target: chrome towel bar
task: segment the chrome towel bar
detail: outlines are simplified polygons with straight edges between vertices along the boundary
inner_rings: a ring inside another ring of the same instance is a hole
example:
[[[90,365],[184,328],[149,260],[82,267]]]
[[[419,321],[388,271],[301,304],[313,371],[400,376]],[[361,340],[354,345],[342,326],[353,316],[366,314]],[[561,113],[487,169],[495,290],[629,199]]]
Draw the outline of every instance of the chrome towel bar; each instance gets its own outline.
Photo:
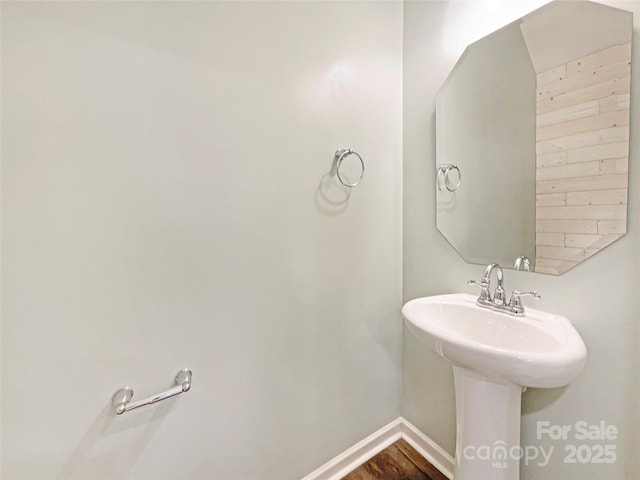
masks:
[[[120,389],[115,392],[112,397],[112,405],[115,412],[119,415],[125,412],[142,406],[149,405],[187,391],[191,388],[192,372],[188,369],[183,369],[178,372],[174,379],[175,386],[167,390],[150,396],[135,402],[131,402],[133,395],[133,389],[127,386]]]

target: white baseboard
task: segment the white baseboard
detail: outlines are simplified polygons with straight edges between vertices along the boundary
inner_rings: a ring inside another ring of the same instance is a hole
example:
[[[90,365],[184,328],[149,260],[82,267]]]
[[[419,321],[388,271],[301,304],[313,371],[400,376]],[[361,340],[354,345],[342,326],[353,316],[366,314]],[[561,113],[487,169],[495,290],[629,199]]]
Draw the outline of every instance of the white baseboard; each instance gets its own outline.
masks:
[[[408,443],[444,475],[451,480],[453,477],[453,472],[455,461],[453,457],[446,451],[416,427],[405,419],[401,418],[402,438]]]
[[[349,473],[398,440],[402,438],[448,478],[453,479],[453,471],[454,459],[443,449],[432,440],[404,418],[400,417],[363,440],[354,445],[302,479],[303,480],[339,480]]]
[[[401,438],[401,426],[402,420],[400,417],[363,440],[354,445],[302,479],[303,480],[338,480]]]

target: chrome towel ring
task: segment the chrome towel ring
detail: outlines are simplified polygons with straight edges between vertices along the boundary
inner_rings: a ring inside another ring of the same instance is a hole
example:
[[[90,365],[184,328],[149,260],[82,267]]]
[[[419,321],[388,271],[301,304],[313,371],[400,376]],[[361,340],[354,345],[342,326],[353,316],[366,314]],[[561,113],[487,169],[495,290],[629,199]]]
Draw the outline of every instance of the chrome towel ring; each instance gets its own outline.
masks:
[[[356,152],[350,149],[338,149],[335,153],[336,169],[336,173],[337,177],[341,184],[347,187],[351,188],[359,185],[363,178],[365,170],[364,162],[361,156]],[[355,155],[359,159],[361,166],[361,172],[359,177],[356,181],[352,183],[348,183],[341,175],[340,170],[343,160],[351,155]]]
[[[443,191],[443,184],[449,192],[453,192],[457,190],[460,185],[461,181],[461,174],[460,170],[458,166],[454,164],[442,164],[437,167],[437,187],[439,191]],[[457,180],[454,185],[452,182],[449,175],[453,171],[457,171]]]

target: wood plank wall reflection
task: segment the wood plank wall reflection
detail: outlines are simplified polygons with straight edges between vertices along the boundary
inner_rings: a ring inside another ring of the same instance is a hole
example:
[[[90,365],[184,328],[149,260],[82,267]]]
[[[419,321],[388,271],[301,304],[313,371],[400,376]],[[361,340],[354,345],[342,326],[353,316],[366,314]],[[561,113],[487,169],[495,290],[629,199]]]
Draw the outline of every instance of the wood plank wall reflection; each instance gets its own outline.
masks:
[[[536,249],[535,272],[561,274],[616,240],[626,232],[627,190],[627,172],[629,149],[629,127],[631,43],[611,47],[537,74],[536,151]]]

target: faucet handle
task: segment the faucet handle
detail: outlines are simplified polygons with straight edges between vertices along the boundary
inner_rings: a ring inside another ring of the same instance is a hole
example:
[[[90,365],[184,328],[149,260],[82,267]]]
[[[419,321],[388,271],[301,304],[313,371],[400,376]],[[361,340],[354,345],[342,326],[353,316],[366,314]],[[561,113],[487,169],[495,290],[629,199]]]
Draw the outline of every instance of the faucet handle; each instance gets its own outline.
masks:
[[[467,281],[467,285],[471,286],[472,285],[479,286],[482,290],[489,289],[490,283],[484,279],[480,281],[473,280],[469,280]]]
[[[481,289],[479,300],[484,300],[491,301],[491,297],[489,289],[490,285],[489,281],[488,281],[483,278],[481,281],[472,280],[468,280],[467,285],[474,285],[480,287]]]
[[[525,296],[531,296],[535,298],[540,299],[541,295],[538,293],[534,291],[521,292],[513,289],[512,294],[512,300],[514,297],[519,299],[520,297]]]
[[[522,303],[521,297],[526,296],[531,296],[537,299],[541,298],[540,294],[534,291],[521,292],[517,290],[513,290],[511,298],[508,305],[513,313],[516,315],[524,315],[524,307]]]

